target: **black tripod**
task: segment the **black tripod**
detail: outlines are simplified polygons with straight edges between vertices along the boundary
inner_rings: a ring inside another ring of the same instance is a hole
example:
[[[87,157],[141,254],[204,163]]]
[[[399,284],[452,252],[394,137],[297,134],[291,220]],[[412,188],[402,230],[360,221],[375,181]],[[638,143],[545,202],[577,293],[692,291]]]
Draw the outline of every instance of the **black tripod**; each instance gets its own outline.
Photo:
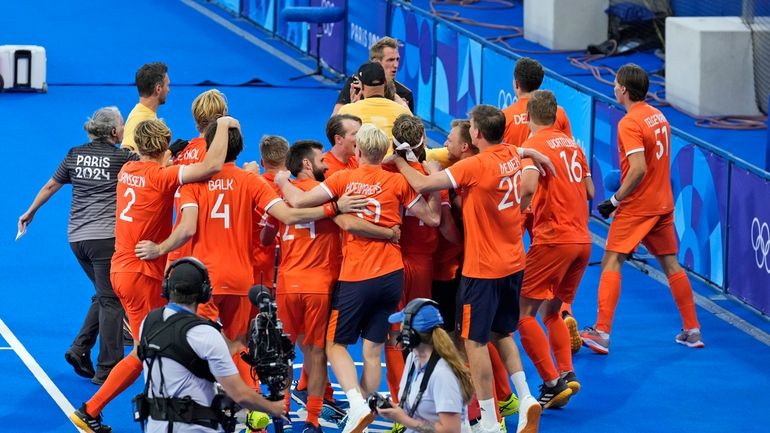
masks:
[[[316,42],[316,51],[315,55],[316,63],[316,68],[313,72],[306,74],[290,78],[291,81],[313,76],[319,76],[323,78],[328,78],[324,75],[321,63],[320,50],[322,37],[324,32],[322,23],[317,23]]]

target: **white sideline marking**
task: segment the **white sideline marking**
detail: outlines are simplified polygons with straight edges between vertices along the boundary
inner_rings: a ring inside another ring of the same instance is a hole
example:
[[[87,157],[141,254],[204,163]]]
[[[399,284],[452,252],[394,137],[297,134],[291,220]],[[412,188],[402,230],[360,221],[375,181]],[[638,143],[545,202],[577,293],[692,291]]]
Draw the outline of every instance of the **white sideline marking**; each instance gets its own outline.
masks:
[[[179,0],[184,4],[195,10],[239,36],[261,49],[265,51],[304,74],[312,73],[316,70],[309,67],[288,55],[276,49],[265,42],[213,12],[192,0]],[[330,83],[331,81],[325,78],[318,76],[312,76],[314,80],[324,83]]]
[[[10,349],[14,350],[19,357],[24,363],[38,381],[48,393],[67,417],[76,410],[75,409],[23,345],[0,318],[0,334],[10,345]],[[73,424],[69,424],[77,431],[82,431]]]
[[[770,347],[770,335],[722,307],[718,305],[708,298],[693,291],[694,298],[694,302],[717,317],[764,344]],[[648,276],[664,285],[668,286],[668,279],[664,273],[644,263],[636,261],[626,261],[626,263],[646,273]],[[592,242],[603,249],[606,244],[606,239],[592,232],[591,231]]]
[[[0,347],[0,350],[13,350],[13,348],[11,347]]]

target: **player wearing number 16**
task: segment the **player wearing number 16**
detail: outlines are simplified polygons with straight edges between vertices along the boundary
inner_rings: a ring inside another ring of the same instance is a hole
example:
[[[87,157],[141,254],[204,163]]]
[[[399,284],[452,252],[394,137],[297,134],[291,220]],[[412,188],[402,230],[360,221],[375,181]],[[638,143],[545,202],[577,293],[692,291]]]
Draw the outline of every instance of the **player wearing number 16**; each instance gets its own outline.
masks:
[[[677,261],[678,244],[674,224],[674,204],[670,178],[670,125],[662,113],[645,102],[649,82],[646,72],[636,65],[628,64],[619,69],[616,77],[614,91],[617,101],[626,108],[627,113],[618,123],[618,144],[621,168],[621,185],[617,192],[608,200],[598,205],[599,211],[605,219],[615,212],[615,217],[610,226],[602,267],[598,297],[598,316],[594,327],[587,328],[580,334],[584,344],[597,353],[607,354],[609,350],[609,336],[615,310],[620,294],[621,278],[620,269],[629,254],[633,253],[641,241],[656,258],[667,276],[671,291],[683,322],[683,331],[675,337],[675,342],[691,347],[704,347],[695,310],[692,291],[687,275]]]

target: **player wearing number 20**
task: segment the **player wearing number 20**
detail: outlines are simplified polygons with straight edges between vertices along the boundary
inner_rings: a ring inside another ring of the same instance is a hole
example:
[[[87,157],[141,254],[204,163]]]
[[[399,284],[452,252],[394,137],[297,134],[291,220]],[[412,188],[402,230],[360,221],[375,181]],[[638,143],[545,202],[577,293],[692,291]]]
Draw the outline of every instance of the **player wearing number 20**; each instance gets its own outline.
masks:
[[[554,123],[557,117],[556,99],[551,91],[536,91],[531,94],[527,106],[532,137],[523,143],[523,147],[537,150],[550,158],[556,167],[557,176],[540,176],[539,170],[525,161],[522,177],[521,191],[522,195],[521,207],[525,210],[531,199],[533,214],[532,243],[526,257],[526,269],[520,298],[521,312],[518,326],[522,344],[544,382],[539,400],[545,408],[563,406],[580,387],[573,373],[569,331],[559,313],[563,302],[572,303],[582,276],[589,261],[591,250],[591,239],[588,227],[588,198],[593,196],[594,189],[585,155],[573,139],[557,129]],[[548,333],[548,338],[535,318],[539,309],[542,313]],[[556,367],[551,356],[551,350],[556,360]]]
[[[690,284],[687,276],[677,261],[678,248],[673,216],[674,204],[670,178],[670,125],[662,113],[645,102],[649,82],[646,72],[636,65],[628,64],[619,69],[616,77],[614,91],[617,100],[626,108],[627,113],[618,124],[618,141],[621,169],[621,186],[610,199],[598,205],[598,210],[605,219],[615,212],[615,219],[611,224],[602,264],[602,272],[599,285],[597,322],[593,328],[588,328],[581,333],[584,344],[598,353],[607,354],[609,350],[609,336],[621,286],[621,265],[641,241],[656,256],[668,278],[669,285],[683,322],[683,332],[676,336],[675,341],[689,347],[703,347]]]

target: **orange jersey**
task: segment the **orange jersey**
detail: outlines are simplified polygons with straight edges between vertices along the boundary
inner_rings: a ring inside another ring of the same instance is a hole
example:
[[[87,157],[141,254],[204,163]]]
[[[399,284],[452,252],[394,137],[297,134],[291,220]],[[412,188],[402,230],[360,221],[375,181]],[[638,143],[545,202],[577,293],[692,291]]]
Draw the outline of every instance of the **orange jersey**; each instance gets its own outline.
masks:
[[[621,183],[626,177],[629,169],[628,156],[637,152],[643,152],[646,163],[646,173],[641,182],[628,197],[625,197],[619,206],[617,213],[633,215],[662,215],[673,211],[674,207],[673,195],[670,180],[670,141],[671,127],[663,114],[656,108],[644,102],[634,105],[620,121],[618,125],[618,142],[621,170]]]
[[[341,161],[330,151],[323,154],[323,160],[326,165],[328,169],[325,171],[324,175],[327,179],[333,174],[341,170],[358,168],[358,162],[355,156],[351,156],[347,164]]]
[[[410,186],[401,174],[389,172],[379,166],[363,165],[356,169],[339,171],[321,184],[332,199],[349,192],[358,195],[366,195],[369,201],[365,212],[356,214],[361,218],[378,225],[388,228],[401,223],[401,206],[408,209],[418,202],[420,197]],[[345,232],[345,240],[343,244],[343,260],[339,280],[349,282],[366,280],[387,274],[403,268],[400,246],[385,240],[368,239]]]
[[[220,172],[207,181],[183,186],[181,190],[181,208],[198,207],[197,231],[192,239],[193,255],[205,263],[209,272],[214,294],[221,295],[245,295],[253,282],[252,259],[249,248],[252,242],[255,205],[265,210],[282,200],[271,186],[257,175],[239,168],[233,162],[225,164]]]
[[[311,223],[289,225],[279,224],[279,237],[281,248],[281,265],[279,269],[277,293],[331,293],[332,284],[337,278],[339,273],[341,252],[340,247],[340,233],[336,224],[331,219],[321,219]],[[308,191],[320,183],[312,179],[304,179],[291,182],[303,191]]]
[[[506,119],[506,125],[503,140],[507,143],[519,146],[530,137],[530,131],[528,125],[528,116],[527,107],[528,97],[521,97],[516,102],[502,110]],[[562,107],[558,105],[554,127],[558,130],[562,132],[571,138],[572,134],[570,124],[566,114]]]
[[[174,159],[174,165],[189,165],[203,161],[205,157],[207,149],[205,138],[201,137],[197,137],[190,140],[188,144]],[[192,255],[192,245],[189,240],[185,244],[168,254],[168,261],[172,262],[177,259]],[[180,194],[178,189],[174,196],[174,206],[176,218],[174,228],[178,225],[180,218]]]
[[[522,163],[518,156],[516,147],[504,144],[491,145],[477,155],[459,161],[445,170],[455,189],[461,189],[463,220],[465,238],[464,247],[463,276],[475,278],[488,279],[499,278],[511,275],[523,269],[525,261],[520,224],[519,191]]]
[[[125,164],[119,173],[117,187],[116,224],[115,228],[116,238],[115,252],[112,258],[111,273],[122,272],[137,272],[159,280],[163,279],[166,260],[165,255],[152,260],[141,260],[135,256],[135,247],[139,241],[148,240],[158,244],[163,241],[171,234],[174,192],[181,183],[183,166],[164,167],[153,161],[132,161]]]
[[[590,169],[580,146],[571,138],[554,128],[546,128],[539,131],[532,137],[523,143],[523,147],[532,148],[547,156],[553,163],[557,172],[556,176],[550,175],[539,177],[538,188],[531,205],[534,216],[532,245],[549,244],[592,243],[588,227],[588,201],[583,179],[590,175]],[[529,161],[523,170],[538,170]]]
[[[431,255],[435,252],[438,245],[439,231],[437,227],[430,227],[406,209],[404,214],[403,221],[401,228],[401,239],[400,243],[402,251],[402,255],[405,257],[416,255]],[[424,175],[427,175],[421,163],[415,162],[411,162],[408,164]],[[442,201],[449,201],[448,192],[444,190],[440,192]],[[430,194],[424,194],[423,197],[427,202]]]

